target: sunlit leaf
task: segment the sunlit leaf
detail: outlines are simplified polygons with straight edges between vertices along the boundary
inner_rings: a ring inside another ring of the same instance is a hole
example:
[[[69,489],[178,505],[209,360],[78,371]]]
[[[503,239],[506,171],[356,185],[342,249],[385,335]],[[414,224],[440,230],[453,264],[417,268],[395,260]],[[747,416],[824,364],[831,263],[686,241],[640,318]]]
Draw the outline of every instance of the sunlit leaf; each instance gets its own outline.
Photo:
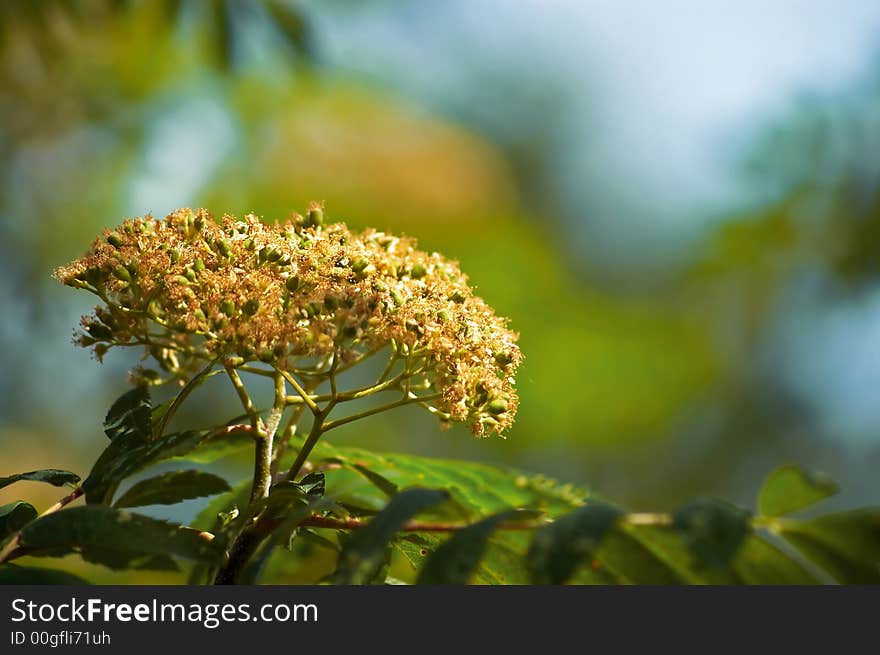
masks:
[[[837,493],[840,489],[835,482],[823,474],[811,474],[794,465],[785,465],[774,470],[768,477],[759,493],[758,500],[758,510],[760,514],[767,516],[780,516],[792,513],[810,506]]]

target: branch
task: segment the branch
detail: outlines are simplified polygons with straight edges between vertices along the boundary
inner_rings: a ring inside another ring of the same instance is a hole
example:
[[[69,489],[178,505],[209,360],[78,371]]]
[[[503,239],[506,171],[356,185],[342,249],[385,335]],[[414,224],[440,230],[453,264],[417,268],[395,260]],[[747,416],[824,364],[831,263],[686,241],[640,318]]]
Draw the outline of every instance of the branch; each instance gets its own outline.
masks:
[[[424,396],[417,396],[410,394],[396,401],[368,410],[335,420],[326,422],[323,428],[324,432],[357,420],[394,408],[410,404],[420,404],[440,398],[442,394],[436,393]]]

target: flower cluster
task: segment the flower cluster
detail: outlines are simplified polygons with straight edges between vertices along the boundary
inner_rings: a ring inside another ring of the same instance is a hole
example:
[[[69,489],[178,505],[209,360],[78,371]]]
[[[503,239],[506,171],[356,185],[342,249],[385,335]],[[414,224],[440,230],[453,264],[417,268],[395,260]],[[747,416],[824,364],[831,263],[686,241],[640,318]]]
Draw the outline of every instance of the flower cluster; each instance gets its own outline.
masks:
[[[516,342],[517,337],[483,300],[473,294],[457,264],[438,254],[417,250],[413,240],[372,230],[352,232],[343,223],[324,224],[323,208],[312,204],[307,213],[270,226],[251,214],[241,219],[226,215],[217,222],[206,210],[179,209],[160,221],[148,217],[125,220],[117,229],[104,231],[84,257],[56,270],[55,277],[66,285],[90,290],[104,301],[84,321],[78,344],[93,348],[100,359],[109,347],[140,345],[172,376],[183,380],[207,359],[223,357],[237,365],[259,360],[277,369],[296,372],[302,366],[316,371],[323,365],[354,364],[366,354],[390,347],[393,359],[403,359],[433,393],[433,408],[447,421],[468,421],[476,435],[501,432],[511,424],[518,404],[513,377],[522,357]]]

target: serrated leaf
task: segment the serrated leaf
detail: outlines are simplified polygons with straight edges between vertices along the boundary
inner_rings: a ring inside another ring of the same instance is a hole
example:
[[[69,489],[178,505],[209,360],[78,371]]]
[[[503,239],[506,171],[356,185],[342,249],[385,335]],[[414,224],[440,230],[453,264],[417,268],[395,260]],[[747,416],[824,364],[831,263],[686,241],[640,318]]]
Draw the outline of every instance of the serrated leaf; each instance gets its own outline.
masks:
[[[30,523],[21,531],[20,546],[27,554],[37,556],[57,556],[78,552],[88,559],[117,568],[126,568],[137,565],[167,566],[170,555],[198,561],[213,561],[222,556],[223,545],[216,540],[209,540],[196,531],[183,529],[178,525],[126,511],[98,505],[89,505],[67,509],[44,516]]]
[[[828,477],[819,473],[809,473],[794,465],[786,465],[778,468],[771,473],[764,483],[758,497],[758,512],[765,516],[783,516],[808,507],[839,492],[839,486]]]
[[[806,521],[787,519],[781,520],[779,534],[812,561],[828,572],[841,584],[880,584],[880,509],[873,508],[833,514]]]
[[[676,512],[673,517],[673,527],[682,533],[697,561],[702,566],[719,568],[727,566],[751,531],[750,516],[747,511],[720,500],[710,499],[699,499],[688,504]]]
[[[86,493],[86,503],[109,503],[120,482],[127,477],[159,461],[181,456],[193,450],[211,432],[205,431],[188,431],[164,435],[159,438],[145,441],[133,435],[119,436],[113,440],[99,457],[88,476],[82,485]]]
[[[89,585],[88,581],[76,575],[60,570],[37,567],[22,566],[8,563],[0,565],[0,585]]]
[[[0,541],[19,530],[30,521],[37,517],[38,513],[36,509],[28,503],[23,501],[17,501],[0,506]]]
[[[0,489],[19,481],[34,481],[46,483],[58,487],[66,485],[76,485],[81,478],[77,475],[69,471],[56,469],[44,469],[12,475],[0,479]]]
[[[115,401],[107,413],[103,424],[105,433],[111,441],[120,437],[137,438],[144,439],[148,438],[151,432],[151,420],[152,404],[148,387],[140,386],[126,392]]]
[[[381,476],[400,489],[412,486],[447,489],[456,503],[466,509],[471,518],[482,517],[514,507],[540,510],[551,517],[559,516],[583,504],[588,493],[571,485],[564,485],[543,476],[526,474],[521,471],[472,462],[438,459],[411,455],[384,453],[375,453],[361,449],[335,446],[323,441],[315,449],[311,461],[345,462],[346,469],[327,471],[328,487],[333,489],[344,488],[349,490],[348,498],[358,501],[352,504],[371,505],[378,509],[385,505],[387,494],[381,491],[372,483],[356,477],[348,469],[357,465]]]
[[[558,519],[554,523],[539,530],[534,535],[527,559],[527,565],[533,584],[562,584],[572,576],[578,566],[587,558],[593,559],[604,536],[612,528],[623,513],[620,509],[606,503],[594,501]]]
[[[387,506],[363,528],[354,532],[342,547],[338,567],[333,577],[334,584],[365,584],[374,578],[381,568],[388,552],[389,544],[395,535],[411,518],[427,509],[448,501],[451,497],[447,491],[421,488],[412,488],[400,493],[390,500]]]
[[[513,509],[495,514],[456,532],[431,554],[419,573],[417,583],[429,585],[453,584],[462,585],[470,581],[487,549],[489,539],[496,530],[504,524],[518,521],[533,520],[541,514],[533,511]]]
[[[216,495],[230,490],[229,484],[222,478],[206,472],[194,470],[172,471],[138,482],[130,488],[114,503],[114,507],[137,507],[151,505],[166,505],[175,504],[184,500],[206,496]]]

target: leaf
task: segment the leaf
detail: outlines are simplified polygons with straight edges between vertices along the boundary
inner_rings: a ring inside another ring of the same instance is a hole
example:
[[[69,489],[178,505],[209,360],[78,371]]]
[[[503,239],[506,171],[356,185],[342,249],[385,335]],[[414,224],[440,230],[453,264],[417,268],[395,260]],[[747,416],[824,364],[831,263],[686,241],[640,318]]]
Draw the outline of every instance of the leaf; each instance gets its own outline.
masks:
[[[187,431],[164,435],[159,438],[145,441],[135,435],[126,435],[115,438],[107,447],[95,463],[89,475],[82,485],[86,493],[86,503],[109,503],[117,487],[122,480],[156,462],[184,455],[194,449],[211,433],[207,431]]]
[[[781,520],[779,534],[816,564],[827,571],[841,584],[880,584],[880,509],[875,508],[833,514],[806,521],[786,519]]]
[[[89,585],[89,582],[73,574],[60,570],[35,567],[28,567],[8,563],[0,565],[0,585]]]
[[[835,482],[823,474],[817,473],[809,473],[794,465],[784,465],[771,472],[760,490],[758,498],[758,512],[765,516],[778,516],[787,515],[810,506],[837,493],[840,489]]]
[[[560,516],[583,504],[588,494],[572,485],[563,485],[543,476],[527,474],[515,469],[507,469],[474,462],[439,459],[409,455],[385,453],[381,454],[355,448],[333,446],[322,440],[314,450],[311,462],[341,462],[347,468],[327,471],[328,489],[349,489],[348,498],[359,501],[353,504],[371,506],[377,510],[385,505],[390,487],[383,491],[373,480],[363,481],[363,470],[355,469],[360,480],[349,470],[359,467],[385,479],[400,489],[413,486],[447,489],[456,504],[466,509],[470,517],[482,517],[515,507],[540,510],[551,517]]]
[[[116,568],[147,565],[167,568],[170,555],[198,561],[213,561],[222,556],[223,546],[217,539],[210,540],[195,530],[182,529],[179,525],[117,509],[99,505],[87,505],[68,509],[44,516],[28,524],[21,532],[20,545],[31,556],[59,556],[74,552],[82,554],[84,558]]]
[[[550,525],[540,529],[535,533],[527,557],[527,565],[533,584],[562,584],[570,578],[580,563],[588,557],[592,560],[603,537],[612,528],[623,513],[620,509],[603,502],[594,501],[560,518]]]
[[[175,504],[183,500],[218,494],[230,490],[230,486],[224,479],[212,474],[195,470],[185,470],[168,472],[149,479],[140,481],[127,490],[114,504],[115,507],[134,507],[152,505],[168,505]]]
[[[221,372],[212,370],[220,358],[216,358],[211,361],[187,382],[174,398],[158,406],[151,412],[149,432],[154,437],[159,437],[164,434],[166,427],[181,405],[189,396],[195,390],[205,382],[208,378]]]
[[[23,501],[15,501],[15,502],[0,506],[0,541],[19,530],[30,521],[37,517],[38,513],[36,509],[28,503]]]
[[[76,485],[81,478],[77,475],[69,471],[56,469],[44,469],[16,474],[6,477],[0,478],[0,489],[19,481],[34,481],[47,483],[54,486],[59,487],[66,485]]]
[[[682,532],[692,552],[700,564],[707,567],[724,567],[733,559],[742,543],[751,531],[750,516],[747,511],[720,500],[708,499],[699,499],[688,504],[676,512],[673,517],[673,527]]]
[[[309,58],[312,52],[309,27],[302,13],[283,2],[278,0],[268,0],[265,6],[275,24],[281,32],[285,39],[299,56]]]
[[[506,523],[535,519],[540,514],[533,511],[513,509],[495,514],[456,532],[433,552],[420,572],[417,583],[430,585],[453,584],[463,585],[469,582],[487,549],[490,536],[501,526]]]
[[[448,501],[451,497],[447,491],[421,488],[412,488],[400,493],[390,500],[385,508],[370,521],[365,527],[354,532],[342,547],[338,567],[333,577],[334,584],[364,584],[374,577],[382,566],[388,552],[389,544],[396,533],[415,515],[427,509]]]
[[[107,436],[111,441],[120,437],[126,437],[147,438],[151,432],[151,419],[152,405],[149,390],[144,386],[139,386],[125,393],[116,400],[109,410],[104,420],[104,430]]]

